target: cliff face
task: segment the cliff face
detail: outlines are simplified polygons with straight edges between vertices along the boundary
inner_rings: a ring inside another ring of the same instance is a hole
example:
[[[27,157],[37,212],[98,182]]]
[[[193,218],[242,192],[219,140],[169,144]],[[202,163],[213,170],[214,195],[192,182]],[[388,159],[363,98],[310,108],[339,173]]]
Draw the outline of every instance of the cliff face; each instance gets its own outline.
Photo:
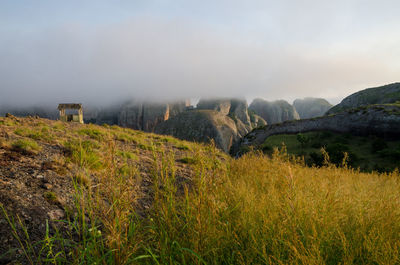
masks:
[[[214,110],[191,110],[193,111],[182,112],[166,121],[158,124],[155,130],[155,133],[171,135],[181,139],[200,142],[207,142],[211,139],[213,139],[218,147],[226,152],[228,152],[233,143],[240,139],[235,122],[230,118],[222,113]]]
[[[254,128],[260,126],[267,124],[262,118],[256,115],[249,115],[248,111],[247,102],[243,99],[203,99],[199,101],[196,110],[182,112],[170,119],[157,125],[155,131],[156,133],[172,135],[181,139],[198,141],[202,142],[206,142],[213,138],[218,147],[228,153],[232,145]]]
[[[202,110],[214,110],[224,115],[228,115],[230,111],[231,105],[231,100],[229,99],[202,99],[198,102],[197,107],[197,109]]]
[[[299,115],[294,107],[287,102],[288,101],[280,100],[271,102],[261,99],[256,99],[250,104],[249,109],[253,111],[258,115],[262,117],[268,124],[272,124],[279,123],[289,120],[296,120],[300,119]]]
[[[118,125],[134,129],[141,130],[149,132],[153,132],[158,124],[167,120],[170,118],[175,116],[186,109],[187,104],[186,102],[166,103],[133,102],[132,102],[124,105],[121,109],[118,116]]]
[[[332,106],[329,102],[324,99],[320,98],[313,98],[307,97],[309,98],[300,99],[296,99],[293,103],[294,108],[295,108],[299,115],[300,119],[305,119],[323,116]]]
[[[395,83],[387,85],[378,87],[370,88],[357,92],[343,99],[341,103],[331,108],[326,114],[332,114],[358,107],[373,104],[378,104],[393,103],[400,100],[400,83]]]
[[[279,134],[295,134],[303,132],[316,131],[331,131],[343,133],[350,133],[356,135],[376,135],[386,137],[400,137],[400,104],[383,104],[381,105],[374,105],[366,106],[332,115],[317,118],[294,121],[290,121],[279,124],[269,125],[254,130],[245,136],[233,149],[233,153],[237,154],[242,147],[247,146],[256,146],[262,144],[269,136]]]

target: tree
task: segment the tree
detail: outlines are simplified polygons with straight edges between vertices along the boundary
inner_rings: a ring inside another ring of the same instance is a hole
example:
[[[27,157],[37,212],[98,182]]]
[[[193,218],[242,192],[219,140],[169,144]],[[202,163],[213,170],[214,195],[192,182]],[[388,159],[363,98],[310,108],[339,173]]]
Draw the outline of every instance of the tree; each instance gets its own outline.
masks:
[[[304,148],[307,143],[309,142],[309,138],[306,136],[300,133],[297,134],[297,139],[299,143],[300,143],[302,148]]]

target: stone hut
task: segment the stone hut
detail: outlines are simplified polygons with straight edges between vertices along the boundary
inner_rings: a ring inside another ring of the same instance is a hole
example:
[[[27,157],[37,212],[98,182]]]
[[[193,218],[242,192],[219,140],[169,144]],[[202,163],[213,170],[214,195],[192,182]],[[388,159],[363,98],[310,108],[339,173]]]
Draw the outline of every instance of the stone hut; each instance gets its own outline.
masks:
[[[60,119],[61,121],[70,122],[78,122],[82,124],[84,123],[83,120],[83,113],[82,104],[70,103],[63,103],[65,104],[60,104],[59,103],[58,108],[60,115]],[[77,110],[77,114],[68,114],[67,115],[66,110],[73,110],[76,112]]]

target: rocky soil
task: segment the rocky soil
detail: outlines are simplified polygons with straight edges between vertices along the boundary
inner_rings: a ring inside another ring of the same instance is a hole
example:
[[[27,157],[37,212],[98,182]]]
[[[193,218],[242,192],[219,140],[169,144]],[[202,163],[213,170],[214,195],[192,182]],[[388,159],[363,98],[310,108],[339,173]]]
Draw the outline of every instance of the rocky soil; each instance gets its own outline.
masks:
[[[138,168],[141,176],[140,187],[136,196],[140,197],[136,206],[138,213],[144,215],[151,204],[151,194],[152,180],[150,176],[154,165],[154,153],[145,143],[152,142],[164,150],[174,153],[177,170],[176,176],[178,183],[190,182],[191,171],[190,166],[180,159],[193,156],[195,151],[190,144],[176,139],[153,135],[144,136],[142,132],[116,127],[114,129],[91,125],[82,125],[36,118],[18,118],[11,116],[7,118],[0,118],[0,206],[4,208],[0,210],[0,264],[6,264],[23,256],[22,250],[13,251],[21,247],[14,235],[7,217],[20,228],[19,221],[26,227],[31,242],[43,241],[46,231],[46,224],[48,223],[50,233],[54,233],[56,229],[64,233],[68,232],[61,219],[73,218],[75,210],[74,198],[76,191],[72,182],[83,171],[77,164],[71,161],[69,152],[65,145],[66,141],[82,140],[93,141],[98,135],[89,133],[98,131],[114,136],[115,149],[132,153],[134,157],[131,162]],[[37,143],[41,150],[34,151],[18,148],[13,144],[21,140],[29,140]],[[95,187],[96,179],[105,171],[91,170],[84,170],[85,174],[89,174],[90,183]],[[39,137],[35,134],[21,135],[21,131],[36,132],[47,131],[47,135]],[[107,145],[108,141],[99,140],[99,145]],[[99,149],[99,155],[104,156],[109,154]],[[116,163],[125,163],[123,159],[118,158]],[[19,229],[19,237],[25,238]],[[90,134],[83,135],[82,130]]]

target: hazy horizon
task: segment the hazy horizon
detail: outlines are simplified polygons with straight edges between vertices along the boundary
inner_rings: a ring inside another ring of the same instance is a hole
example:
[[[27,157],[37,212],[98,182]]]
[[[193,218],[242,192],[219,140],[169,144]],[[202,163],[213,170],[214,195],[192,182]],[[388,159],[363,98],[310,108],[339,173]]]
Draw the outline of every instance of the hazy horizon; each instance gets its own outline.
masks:
[[[0,5],[0,104],[17,105],[56,104],[60,102],[83,102],[89,104],[106,104],[133,98],[137,99],[164,100],[210,97],[244,97],[249,100],[259,97],[269,100],[284,99],[291,103],[295,98],[322,97],[334,104],[356,91],[399,81],[400,73],[400,15],[400,1],[363,1],[359,0],[319,1],[304,0],[300,1],[207,1],[122,1],[18,1],[4,0]]]

